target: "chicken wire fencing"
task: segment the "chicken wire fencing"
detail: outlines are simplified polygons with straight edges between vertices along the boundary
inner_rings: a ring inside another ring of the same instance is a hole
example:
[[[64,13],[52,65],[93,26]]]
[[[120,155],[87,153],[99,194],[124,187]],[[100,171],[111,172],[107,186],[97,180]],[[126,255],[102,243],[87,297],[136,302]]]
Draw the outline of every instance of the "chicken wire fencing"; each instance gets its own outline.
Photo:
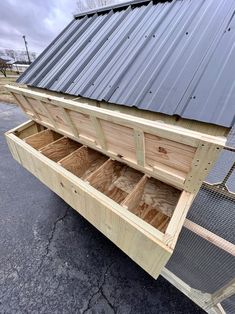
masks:
[[[191,221],[235,245],[235,127],[231,130],[226,146],[223,150],[218,161],[204,182],[189,211],[187,218]],[[184,227],[183,228],[173,254],[166,267],[169,270],[192,288],[205,293],[213,294],[224,287],[235,278],[235,257],[230,253]],[[229,314],[235,314],[235,291],[233,286],[233,291],[228,298],[221,302],[223,309]]]

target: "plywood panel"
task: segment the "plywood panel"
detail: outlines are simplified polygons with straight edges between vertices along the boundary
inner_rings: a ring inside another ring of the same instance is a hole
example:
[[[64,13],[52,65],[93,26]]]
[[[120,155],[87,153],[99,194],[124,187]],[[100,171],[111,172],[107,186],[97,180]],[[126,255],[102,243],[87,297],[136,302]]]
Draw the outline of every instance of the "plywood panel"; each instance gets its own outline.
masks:
[[[89,175],[95,171],[102,165],[107,161],[108,157],[88,148],[83,146],[60,161],[60,164],[69,171],[76,175],[84,180],[86,180],[89,176]]]
[[[48,129],[35,134],[31,135],[24,139],[26,143],[27,143],[31,146],[36,149],[40,149],[49,144],[57,140],[63,136],[58,133],[54,132]]]
[[[46,156],[50,159],[57,162],[74,151],[80,147],[82,145],[68,138],[62,138],[58,140],[50,144],[49,144],[40,150],[42,154]]]

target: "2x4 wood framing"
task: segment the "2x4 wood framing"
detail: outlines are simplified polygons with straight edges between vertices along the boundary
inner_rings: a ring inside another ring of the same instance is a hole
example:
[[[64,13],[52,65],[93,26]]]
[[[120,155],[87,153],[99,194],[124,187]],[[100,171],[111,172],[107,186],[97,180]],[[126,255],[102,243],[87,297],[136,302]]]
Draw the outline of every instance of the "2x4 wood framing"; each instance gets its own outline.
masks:
[[[30,89],[7,85],[6,87],[26,114],[35,121],[51,129],[55,130],[107,155],[132,167],[180,189],[192,193],[196,193],[199,189],[205,177],[209,172],[225,143],[225,137],[212,136],[156,121],[152,121],[145,119],[93,106],[89,104],[89,100],[76,101],[65,99],[62,97],[52,96],[43,92],[36,92]]]

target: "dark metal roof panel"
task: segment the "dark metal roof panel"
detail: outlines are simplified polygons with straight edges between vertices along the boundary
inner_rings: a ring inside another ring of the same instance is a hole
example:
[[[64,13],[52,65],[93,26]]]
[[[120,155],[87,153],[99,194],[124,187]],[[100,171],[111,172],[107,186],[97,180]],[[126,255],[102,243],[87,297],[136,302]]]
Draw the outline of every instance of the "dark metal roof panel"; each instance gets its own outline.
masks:
[[[64,31],[40,56],[19,79],[18,82],[41,88],[123,105],[151,111],[164,113],[170,115],[178,115],[182,117],[229,127],[233,125],[235,118],[235,16],[235,0],[176,0],[172,2],[157,3],[147,2],[106,10],[102,12],[83,15],[73,20]]]

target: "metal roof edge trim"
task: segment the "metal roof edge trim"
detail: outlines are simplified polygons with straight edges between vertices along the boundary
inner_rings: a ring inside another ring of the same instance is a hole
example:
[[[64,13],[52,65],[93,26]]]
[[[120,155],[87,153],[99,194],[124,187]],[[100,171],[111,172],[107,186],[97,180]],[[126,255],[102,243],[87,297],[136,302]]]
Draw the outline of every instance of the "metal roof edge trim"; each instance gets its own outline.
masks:
[[[75,19],[86,16],[87,15],[92,15],[98,13],[102,13],[111,10],[119,9],[128,7],[129,6],[135,6],[147,4],[150,2],[157,3],[171,2],[176,1],[180,1],[178,0],[138,0],[136,1],[128,1],[121,3],[108,6],[100,7],[99,7],[96,9],[94,9],[82,12],[74,15],[74,17]],[[179,0],[181,1],[183,0]]]

